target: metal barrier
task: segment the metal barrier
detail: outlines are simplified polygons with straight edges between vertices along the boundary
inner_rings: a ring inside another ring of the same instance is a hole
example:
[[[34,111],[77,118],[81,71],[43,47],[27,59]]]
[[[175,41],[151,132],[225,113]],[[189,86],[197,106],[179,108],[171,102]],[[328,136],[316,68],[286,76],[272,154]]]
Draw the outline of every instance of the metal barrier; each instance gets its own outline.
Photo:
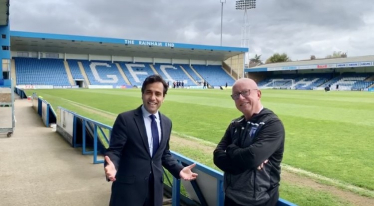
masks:
[[[14,91],[21,99],[23,99],[27,98],[27,96],[23,90],[16,87],[15,86]]]
[[[39,97],[38,97],[36,93],[33,93],[32,98],[32,103],[33,107],[34,107],[39,115],[42,119],[46,127],[50,127],[52,125],[50,124],[56,123],[56,114],[49,102]]]
[[[60,115],[57,122],[57,132],[61,134],[68,142],[72,147],[82,147],[82,155],[93,155],[93,163],[95,164],[104,163],[104,160],[98,160],[99,153],[103,153],[109,144],[109,137],[113,128],[109,126],[96,121],[85,117],[68,110],[58,106],[58,110]],[[90,144],[87,143],[91,140],[93,140],[92,144],[93,150],[89,151]]]
[[[172,194],[172,205],[179,205],[181,195],[180,191],[181,181],[190,198],[192,201],[200,203],[197,205],[205,206],[212,205],[223,206],[224,204],[223,173],[208,167],[184,156],[178,153],[172,151],[173,156],[184,166],[196,163],[194,170],[195,173],[198,173],[198,178],[194,181],[189,182],[187,181],[182,181],[173,177]],[[297,206],[292,203],[281,198],[280,197],[276,206]]]

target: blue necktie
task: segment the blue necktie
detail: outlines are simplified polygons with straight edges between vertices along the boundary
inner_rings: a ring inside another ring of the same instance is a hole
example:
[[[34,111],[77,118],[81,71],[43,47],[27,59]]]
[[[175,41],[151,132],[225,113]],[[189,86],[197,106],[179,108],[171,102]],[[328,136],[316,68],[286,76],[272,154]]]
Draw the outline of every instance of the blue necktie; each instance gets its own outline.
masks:
[[[159,146],[159,136],[157,124],[155,120],[156,116],[152,114],[152,115],[148,116],[150,117],[152,121],[151,122],[151,128],[153,140],[153,153],[152,157],[155,154]]]

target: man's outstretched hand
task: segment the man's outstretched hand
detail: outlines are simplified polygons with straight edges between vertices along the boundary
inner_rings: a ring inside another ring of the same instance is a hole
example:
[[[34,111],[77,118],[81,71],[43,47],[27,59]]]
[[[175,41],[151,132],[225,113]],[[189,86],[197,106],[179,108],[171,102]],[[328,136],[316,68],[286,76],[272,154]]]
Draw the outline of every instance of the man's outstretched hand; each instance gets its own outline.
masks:
[[[105,170],[106,177],[111,181],[116,181],[116,178],[115,178],[117,170],[116,169],[113,163],[108,156],[105,156],[105,161],[107,162],[107,166],[104,168]]]
[[[192,172],[192,167],[193,169],[196,165],[196,163],[190,165],[185,167],[181,170],[179,176],[180,174],[181,179],[189,181],[194,180],[197,178],[198,174]]]

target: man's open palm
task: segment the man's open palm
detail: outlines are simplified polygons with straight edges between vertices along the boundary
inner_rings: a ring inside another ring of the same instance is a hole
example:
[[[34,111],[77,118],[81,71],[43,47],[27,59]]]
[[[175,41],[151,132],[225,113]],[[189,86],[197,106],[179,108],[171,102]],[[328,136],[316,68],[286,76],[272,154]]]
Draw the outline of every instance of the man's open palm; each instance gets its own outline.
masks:
[[[188,181],[196,179],[198,175],[197,173],[193,173],[191,169],[195,167],[196,165],[196,163],[195,163],[193,164],[192,164],[188,166],[183,168],[180,173],[180,177],[184,180],[188,180]]]
[[[114,182],[115,180],[116,182],[116,178],[115,178],[117,170],[116,169],[113,163],[108,156],[105,156],[105,161],[107,162],[107,166],[105,168],[105,172],[106,176],[109,180]]]

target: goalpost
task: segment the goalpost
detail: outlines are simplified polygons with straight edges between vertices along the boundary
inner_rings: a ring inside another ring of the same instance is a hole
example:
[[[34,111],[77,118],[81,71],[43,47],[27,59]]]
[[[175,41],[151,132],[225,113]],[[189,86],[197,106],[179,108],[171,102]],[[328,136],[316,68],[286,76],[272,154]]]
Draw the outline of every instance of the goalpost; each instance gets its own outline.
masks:
[[[271,84],[273,89],[295,89],[295,80],[293,79],[272,79],[272,84]]]

